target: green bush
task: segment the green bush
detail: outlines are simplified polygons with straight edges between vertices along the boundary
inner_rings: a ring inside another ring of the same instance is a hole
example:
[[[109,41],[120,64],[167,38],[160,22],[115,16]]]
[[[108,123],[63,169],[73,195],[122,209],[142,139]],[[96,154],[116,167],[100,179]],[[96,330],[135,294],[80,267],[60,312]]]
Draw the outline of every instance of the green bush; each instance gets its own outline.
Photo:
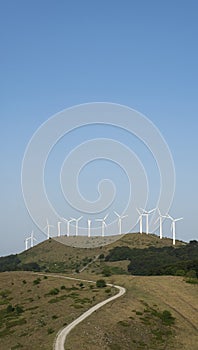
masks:
[[[175,318],[171,315],[170,311],[166,310],[164,310],[160,315],[160,317],[162,321],[165,325],[170,325],[174,324],[175,320]]]
[[[55,331],[51,328],[48,328],[47,331],[48,334],[51,334]]]
[[[53,288],[55,289],[50,290],[48,294],[49,295],[57,295],[59,293],[59,289],[57,288]]]
[[[9,313],[10,313],[14,311],[14,307],[10,304],[9,304],[6,309],[6,312]]]
[[[16,305],[15,310],[17,314],[18,315],[19,315],[24,312],[23,306],[22,308],[20,305]]]
[[[35,285],[36,285],[40,284],[41,280],[42,279],[38,278],[34,280],[33,283]]]
[[[96,284],[97,288],[102,288],[106,287],[106,283],[105,280],[101,279],[100,279],[96,281]]]
[[[108,266],[104,266],[103,271],[102,272],[103,276],[107,277],[111,276],[112,272],[111,274],[111,268]]]

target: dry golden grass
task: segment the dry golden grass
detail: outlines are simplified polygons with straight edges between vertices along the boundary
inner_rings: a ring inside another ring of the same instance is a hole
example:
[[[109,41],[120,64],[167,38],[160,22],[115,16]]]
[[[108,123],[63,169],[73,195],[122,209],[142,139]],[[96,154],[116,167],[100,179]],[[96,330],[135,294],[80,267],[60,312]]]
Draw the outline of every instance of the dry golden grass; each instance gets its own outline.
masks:
[[[49,277],[46,279],[42,276],[33,273],[23,272],[8,272],[0,274],[0,349],[5,350],[10,349],[37,350],[41,349],[46,350],[52,349],[53,342],[57,333],[64,325],[68,324],[93,305],[106,298],[111,295],[104,291],[108,288],[100,289],[95,288],[95,283],[92,290],[89,283],[83,283],[83,286],[79,286],[80,281],[73,281],[60,278]],[[15,308],[17,304],[25,311],[17,316],[14,311],[7,313],[6,310],[10,303]],[[54,288],[60,289],[58,295],[46,295]],[[33,282],[39,278],[41,280],[38,285]],[[56,299],[54,303],[51,303],[52,299]],[[61,289],[61,286],[65,286],[65,289]],[[114,289],[111,293],[115,293]]]
[[[115,283],[126,287],[127,291],[126,295],[107,305],[92,315],[86,320],[75,328],[68,337],[65,348],[67,350],[76,350],[80,338],[81,344],[80,350],[119,350],[154,349],[197,350],[198,338],[198,310],[197,306],[198,296],[198,285],[191,285],[186,283],[181,277],[163,276],[148,277],[118,276],[112,276],[109,280]],[[166,310],[170,311],[175,320],[175,324],[171,326],[164,325],[160,318],[155,316],[152,310],[157,310],[160,312]],[[84,277],[89,278],[88,274],[84,273]]]

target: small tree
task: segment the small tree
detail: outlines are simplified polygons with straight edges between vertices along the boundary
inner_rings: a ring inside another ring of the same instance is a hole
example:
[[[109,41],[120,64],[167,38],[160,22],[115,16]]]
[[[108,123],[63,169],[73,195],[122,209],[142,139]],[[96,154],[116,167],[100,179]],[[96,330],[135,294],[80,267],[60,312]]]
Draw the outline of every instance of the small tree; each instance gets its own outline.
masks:
[[[101,279],[99,280],[97,280],[96,283],[97,288],[102,288],[106,287],[106,283],[105,280]]]

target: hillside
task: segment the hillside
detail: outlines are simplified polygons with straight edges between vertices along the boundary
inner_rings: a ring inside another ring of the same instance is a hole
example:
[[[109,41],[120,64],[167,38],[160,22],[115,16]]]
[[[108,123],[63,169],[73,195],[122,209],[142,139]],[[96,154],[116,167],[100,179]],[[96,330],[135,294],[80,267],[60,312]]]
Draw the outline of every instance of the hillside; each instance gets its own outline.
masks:
[[[172,349],[177,350],[197,350],[198,338],[198,320],[197,316],[198,312],[197,302],[198,292],[198,285],[187,284],[182,277],[168,276],[151,276],[147,277],[131,276],[112,276],[110,281],[123,286],[127,289],[127,294],[111,305],[108,305],[91,316],[70,333],[65,348],[67,350],[74,350],[78,349],[79,333],[81,341],[81,350],[138,350],[142,349],[151,350],[168,350]],[[85,273],[83,277],[89,277]]]
[[[75,350],[79,348],[80,339],[80,350],[136,350],[141,349],[150,350],[154,349],[167,350],[197,350],[198,334],[197,303],[198,285],[188,284],[182,277],[168,276],[146,277],[122,276],[116,275],[106,280],[125,287],[127,291],[125,295],[100,309],[76,327],[69,335],[66,342],[65,350]],[[48,350],[52,348],[56,334],[59,330],[100,300],[104,300],[116,291],[107,287],[98,289],[94,283],[90,284],[83,282],[67,280],[61,276],[53,277],[48,274],[44,276],[29,272],[7,272],[0,274],[0,341],[2,350],[10,349],[37,350],[37,349]],[[83,272],[80,278],[97,280],[99,277]]]
[[[51,349],[57,332],[64,326],[71,322],[87,309],[115,293],[115,289],[103,288],[96,288],[95,284],[76,281],[71,281],[61,277],[42,276],[29,272],[8,272],[0,273],[0,350],[15,349],[47,350]]]
[[[76,350],[79,346],[79,333],[80,335],[81,350],[134,350],[143,349],[150,350],[155,349],[196,350],[198,339],[197,303],[198,287],[196,276],[198,263],[198,241],[187,243],[176,241],[176,247],[172,247],[172,240],[167,238],[161,240],[155,235],[128,234],[123,236],[118,240],[108,245],[97,247],[76,248],[62,244],[55,240],[51,239],[17,255],[0,258],[0,271],[7,270],[11,272],[0,272],[0,335],[1,349],[20,349],[27,350],[31,342],[31,350],[44,349],[51,349],[57,332],[93,305],[116,293],[115,288],[96,288],[95,283],[89,283],[66,279],[57,272],[66,274],[76,278],[96,281],[102,278],[108,282],[123,286],[127,289],[126,295],[107,305],[93,314],[75,328],[67,338],[65,350]],[[133,276],[137,275],[168,274],[167,273],[184,275],[188,277],[170,276]],[[44,273],[28,271],[10,271],[22,269],[43,271]],[[85,243],[87,238],[79,237],[79,243],[83,238]],[[49,273],[56,272],[56,277]],[[60,238],[66,241],[67,237]]]
[[[0,272],[17,270],[34,271],[70,273],[77,273],[82,271],[86,268],[90,273],[97,274],[103,273],[105,277],[113,274],[156,275],[185,275],[192,270],[198,275],[198,245],[197,241],[193,241],[188,244],[180,241],[176,241],[176,246],[172,247],[172,240],[167,238],[160,240],[158,236],[154,235],[138,234],[128,234],[122,236],[119,240],[107,245],[102,245],[107,238],[96,237],[88,239],[87,237],[61,237],[58,239],[66,244],[62,244],[56,239],[49,239],[20,254],[0,258]],[[76,248],[66,245],[69,239],[70,244],[72,240],[84,244],[88,241],[88,248]],[[95,239],[102,241],[100,247],[91,248]]]

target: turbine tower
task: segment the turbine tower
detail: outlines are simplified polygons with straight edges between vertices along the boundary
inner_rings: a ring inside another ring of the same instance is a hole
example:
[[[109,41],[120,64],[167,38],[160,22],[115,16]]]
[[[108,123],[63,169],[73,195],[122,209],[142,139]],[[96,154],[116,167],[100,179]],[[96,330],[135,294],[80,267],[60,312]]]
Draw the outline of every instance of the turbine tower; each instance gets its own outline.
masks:
[[[31,237],[31,247],[35,246],[34,245],[34,241],[37,241],[35,237],[34,239],[34,231],[32,231],[31,234],[30,239]]]
[[[57,224],[58,230],[58,237],[62,236],[61,235],[61,223],[60,220]]]
[[[71,218],[71,220],[76,222],[76,236],[78,236],[78,222],[84,217],[82,216],[76,219],[77,218]]]
[[[102,231],[102,237],[104,237],[105,229],[106,225],[107,226],[105,221],[107,218],[109,214],[108,214],[102,219],[96,219],[96,221],[98,221],[102,223],[101,229]]]
[[[87,220],[88,228],[88,237],[91,237],[91,220],[89,219]]]
[[[143,216],[140,211],[136,208],[136,209],[139,214],[139,219],[138,220],[140,224],[140,234],[142,234],[142,226],[143,228],[142,221],[142,216]]]
[[[163,222],[163,218],[168,218],[168,216],[166,215],[162,215],[159,208],[158,209],[159,217],[157,219],[154,224],[156,224],[159,220],[160,235],[160,239],[164,238],[163,237],[163,230],[162,226]]]
[[[119,215],[115,210],[114,212],[115,214],[118,218],[118,226],[120,236],[122,233],[122,219],[126,218],[128,215],[124,215],[124,216]]]
[[[28,250],[28,241],[32,238],[30,237],[28,238],[26,238],[24,242],[25,242],[25,250]]]
[[[30,247],[32,248],[34,245],[34,241],[37,241],[35,237],[34,239],[34,233],[32,230],[30,237],[26,238],[25,241],[25,250],[29,249],[28,248],[28,242],[30,239]]]
[[[67,229],[66,236],[69,237],[70,235],[70,222],[74,221],[72,220],[74,219],[67,220],[69,219],[62,218],[67,224]]]
[[[53,225],[49,225],[48,219],[46,219],[47,224],[44,229],[44,230],[47,229],[47,239],[51,238],[50,237],[50,227],[55,227]]]
[[[143,211],[142,216],[146,216],[146,233],[148,236],[149,232],[149,222],[148,218],[149,214],[150,214],[156,210],[156,208],[153,209],[149,211],[143,210],[145,209],[139,208]]]
[[[167,217],[172,220],[171,228],[173,237],[173,245],[175,245],[176,239],[176,222],[181,220],[184,218],[180,218],[176,219],[172,217],[168,214]]]

